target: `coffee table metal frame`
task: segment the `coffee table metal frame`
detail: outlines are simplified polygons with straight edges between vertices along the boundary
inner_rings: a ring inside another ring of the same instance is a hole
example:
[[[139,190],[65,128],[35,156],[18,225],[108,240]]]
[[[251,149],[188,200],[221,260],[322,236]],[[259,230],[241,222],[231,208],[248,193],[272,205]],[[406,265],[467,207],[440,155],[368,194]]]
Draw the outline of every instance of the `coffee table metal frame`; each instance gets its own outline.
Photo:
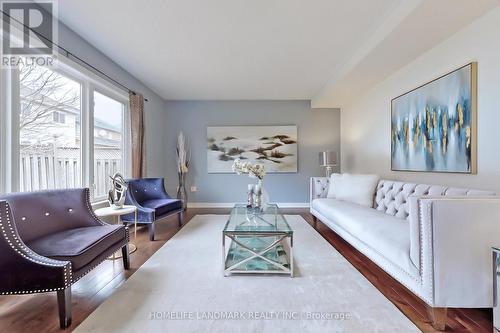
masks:
[[[246,230],[242,231],[234,230],[226,230],[226,226],[222,232],[222,260],[224,277],[233,273],[246,274],[285,274],[293,277],[294,271],[293,248],[293,231],[281,231],[277,230],[267,231],[252,231]],[[226,236],[240,248],[252,254],[243,260],[239,261],[226,268],[226,260],[229,253],[226,253]],[[242,238],[253,238],[256,237],[260,238],[265,237],[275,237],[274,241],[263,249],[255,250],[249,247],[239,240]],[[242,265],[258,257],[277,268],[276,270],[255,270],[237,269]],[[275,249],[282,244],[283,249],[286,253],[288,267],[274,260],[265,257],[264,255],[268,252]],[[272,224],[264,219],[260,218],[257,213],[253,218],[259,218],[263,223]],[[289,242],[289,250],[287,251],[285,242]],[[225,224],[228,225],[230,220]]]

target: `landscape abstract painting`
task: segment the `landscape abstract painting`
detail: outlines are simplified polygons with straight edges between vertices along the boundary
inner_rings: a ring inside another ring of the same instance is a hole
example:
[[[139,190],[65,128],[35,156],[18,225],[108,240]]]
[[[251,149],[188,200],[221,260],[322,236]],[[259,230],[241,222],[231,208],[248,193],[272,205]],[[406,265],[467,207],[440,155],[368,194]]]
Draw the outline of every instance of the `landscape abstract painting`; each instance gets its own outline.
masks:
[[[391,160],[392,170],[399,171],[416,171],[437,172],[476,173],[476,127],[477,63],[471,63],[420,87],[392,100],[391,129]]]
[[[207,127],[207,169],[209,173],[232,173],[232,164],[235,159],[240,159],[244,161],[257,162],[264,165],[267,173],[282,173],[297,172],[297,126],[219,126],[219,127]]]

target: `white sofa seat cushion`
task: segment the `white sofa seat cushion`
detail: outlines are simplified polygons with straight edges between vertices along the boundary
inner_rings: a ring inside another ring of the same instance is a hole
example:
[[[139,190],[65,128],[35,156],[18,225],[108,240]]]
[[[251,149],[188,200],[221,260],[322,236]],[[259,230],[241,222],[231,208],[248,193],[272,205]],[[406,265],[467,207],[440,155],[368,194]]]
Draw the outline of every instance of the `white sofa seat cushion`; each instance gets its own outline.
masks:
[[[373,209],[348,202],[329,198],[320,198],[312,201],[311,207],[322,214],[329,221],[322,221],[334,230],[339,227],[350,234],[401,269],[415,278],[419,277],[419,270],[413,263],[410,258],[410,227],[408,221],[384,213]],[[356,247],[356,244],[350,244]]]

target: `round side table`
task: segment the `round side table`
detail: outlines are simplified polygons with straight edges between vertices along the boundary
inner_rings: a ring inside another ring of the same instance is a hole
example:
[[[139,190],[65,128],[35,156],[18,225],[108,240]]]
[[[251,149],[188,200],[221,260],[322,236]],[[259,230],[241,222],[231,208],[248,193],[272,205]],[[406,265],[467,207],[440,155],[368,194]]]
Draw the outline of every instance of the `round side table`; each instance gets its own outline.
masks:
[[[121,223],[121,216],[128,214],[134,213],[134,241],[136,241],[137,225],[137,207],[130,205],[125,205],[119,209],[114,209],[108,206],[109,207],[100,208],[95,210],[95,214],[99,217],[113,217],[117,224]],[[137,250],[137,246],[133,243],[129,242],[129,253],[133,253]],[[121,258],[121,254],[118,255],[114,254],[110,259],[116,259]]]

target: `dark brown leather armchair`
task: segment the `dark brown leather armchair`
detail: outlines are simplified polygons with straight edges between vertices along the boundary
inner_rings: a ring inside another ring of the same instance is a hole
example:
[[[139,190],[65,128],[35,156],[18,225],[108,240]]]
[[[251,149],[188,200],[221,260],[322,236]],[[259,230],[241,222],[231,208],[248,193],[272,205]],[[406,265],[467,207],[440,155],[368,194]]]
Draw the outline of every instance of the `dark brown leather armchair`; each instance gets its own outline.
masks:
[[[130,269],[128,245],[129,234],[128,228],[122,225],[110,225],[100,220],[94,213],[90,204],[88,189],[61,190],[11,194],[0,197],[0,293],[5,295],[38,293],[56,291],[58,303],[61,328],[67,328],[71,323],[71,285],[89,272],[108,257],[121,248],[123,256],[124,269]]]

